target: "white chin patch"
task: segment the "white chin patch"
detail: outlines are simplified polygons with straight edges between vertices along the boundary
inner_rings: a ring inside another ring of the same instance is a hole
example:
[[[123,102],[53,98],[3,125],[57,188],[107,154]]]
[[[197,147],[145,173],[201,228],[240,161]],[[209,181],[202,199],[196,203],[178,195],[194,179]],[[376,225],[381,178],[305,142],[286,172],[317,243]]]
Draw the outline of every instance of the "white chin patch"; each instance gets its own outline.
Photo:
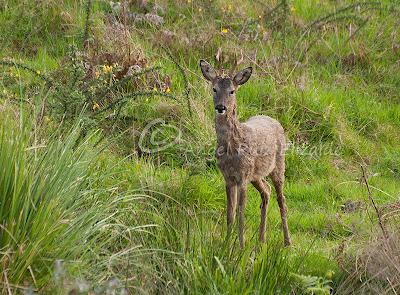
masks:
[[[217,115],[222,115],[226,113],[226,110],[220,110],[222,111],[216,110],[215,110]]]

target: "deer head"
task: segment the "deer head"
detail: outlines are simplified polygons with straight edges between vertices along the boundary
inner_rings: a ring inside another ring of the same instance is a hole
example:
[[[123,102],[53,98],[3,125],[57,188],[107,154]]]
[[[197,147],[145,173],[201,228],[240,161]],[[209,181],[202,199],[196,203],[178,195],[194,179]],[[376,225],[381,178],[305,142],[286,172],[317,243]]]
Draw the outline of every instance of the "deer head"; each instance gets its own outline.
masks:
[[[200,60],[200,67],[203,75],[211,84],[212,89],[213,93],[213,97],[214,105],[217,116],[224,116],[230,114],[235,111],[236,107],[236,91],[239,87],[241,85],[247,82],[250,77],[252,73],[252,67],[246,68],[240,71],[232,78],[229,76],[219,76],[212,66],[204,60]]]

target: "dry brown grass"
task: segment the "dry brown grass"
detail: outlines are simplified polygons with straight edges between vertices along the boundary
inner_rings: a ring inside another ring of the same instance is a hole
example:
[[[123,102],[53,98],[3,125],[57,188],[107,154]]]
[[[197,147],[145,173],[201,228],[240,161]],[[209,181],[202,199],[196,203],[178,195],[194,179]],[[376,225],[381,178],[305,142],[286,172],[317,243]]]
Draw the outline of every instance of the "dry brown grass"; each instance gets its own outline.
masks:
[[[400,235],[399,218],[392,218],[390,225],[386,222],[386,228],[388,235],[387,239],[382,235],[381,231],[377,231],[371,235],[365,242],[359,242],[359,247],[357,251],[351,255],[342,253],[339,258],[339,263],[347,275],[337,288],[336,294],[400,294]]]

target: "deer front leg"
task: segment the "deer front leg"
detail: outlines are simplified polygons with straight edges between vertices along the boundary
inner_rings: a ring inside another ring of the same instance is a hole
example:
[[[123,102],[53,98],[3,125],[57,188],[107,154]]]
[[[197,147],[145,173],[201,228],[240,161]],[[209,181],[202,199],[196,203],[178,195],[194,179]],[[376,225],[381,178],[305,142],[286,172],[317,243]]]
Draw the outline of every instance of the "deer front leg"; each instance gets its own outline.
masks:
[[[238,185],[238,215],[239,220],[238,224],[239,232],[239,239],[240,247],[243,251],[244,247],[244,230],[245,218],[244,214],[245,208],[246,198],[246,194],[247,186],[243,184],[239,184],[241,185]]]
[[[232,226],[234,221],[235,216],[236,202],[237,198],[236,193],[236,185],[226,184],[227,204],[227,235],[230,236],[232,230]]]

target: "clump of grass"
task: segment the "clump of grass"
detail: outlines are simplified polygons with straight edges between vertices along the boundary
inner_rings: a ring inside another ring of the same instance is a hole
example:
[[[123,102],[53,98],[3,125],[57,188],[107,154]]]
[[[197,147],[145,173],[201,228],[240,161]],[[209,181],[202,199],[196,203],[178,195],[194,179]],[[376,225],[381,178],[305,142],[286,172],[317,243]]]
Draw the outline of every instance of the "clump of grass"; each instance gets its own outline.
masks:
[[[93,166],[96,162],[99,149],[93,147],[98,138],[97,134],[87,135],[82,139],[79,124],[62,136],[58,133],[43,142],[36,138],[29,121],[22,119],[19,126],[6,114],[0,113],[2,119],[0,125],[0,214],[1,224],[0,233],[1,263],[0,267],[2,276],[0,280],[3,289],[10,292],[19,286],[23,287],[27,284],[38,290],[48,285],[50,279],[52,266],[55,260],[67,261],[75,276],[85,275],[96,282],[101,281],[100,276],[82,271],[81,266],[107,266],[107,262],[115,251],[123,251],[126,247],[134,249],[126,252],[136,256],[140,248],[140,241],[136,239],[126,241],[123,237],[127,234],[132,237],[136,237],[135,232],[144,230],[147,226],[137,226],[147,215],[143,213],[141,218],[125,224],[127,214],[133,209],[122,209],[129,199],[131,205],[142,199],[145,195],[128,194],[104,184],[105,178],[112,177],[104,166],[101,173],[97,173]],[[102,279],[107,279],[114,275],[110,273]],[[92,254],[103,252],[99,256]],[[112,192],[118,192],[117,197]],[[111,253],[105,250],[110,249]]]
[[[62,140],[55,138],[45,143],[39,144],[33,142],[29,126],[17,126],[9,119],[3,119],[0,124],[0,165],[1,169],[0,178],[1,199],[0,214],[2,225],[0,232],[0,242],[2,250],[2,276],[1,281],[3,287],[10,288],[11,284],[21,284],[25,279],[29,279],[38,288],[42,287],[49,274],[48,269],[51,259],[57,258],[64,259],[73,259],[86,252],[86,244],[79,242],[85,240],[89,230],[93,224],[87,216],[91,213],[96,220],[96,211],[90,209],[84,210],[88,198],[84,198],[88,167],[92,156],[91,149],[86,146],[90,144],[92,137],[88,137],[85,141],[77,145],[79,130],[75,129]]]
[[[359,247],[355,252],[343,253],[339,256],[344,271],[340,281],[337,283],[336,294],[354,294],[354,290],[368,294],[397,294],[400,290],[400,273],[399,269],[400,265],[398,225],[394,223],[394,226],[390,227],[390,232],[387,237],[383,237],[378,231],[374,232],[368,234],[363,241],[359,241]]]

